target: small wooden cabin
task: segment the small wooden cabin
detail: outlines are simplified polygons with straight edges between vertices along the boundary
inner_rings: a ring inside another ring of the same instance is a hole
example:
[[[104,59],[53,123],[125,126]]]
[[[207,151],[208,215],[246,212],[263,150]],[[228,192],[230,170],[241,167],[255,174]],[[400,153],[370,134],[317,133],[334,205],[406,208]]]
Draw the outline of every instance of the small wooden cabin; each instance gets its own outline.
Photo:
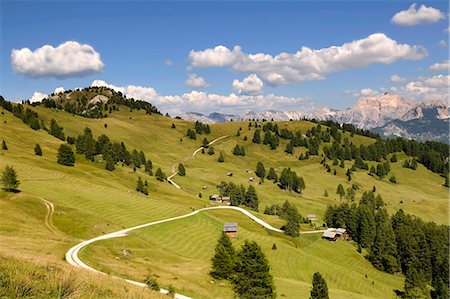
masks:
[[[228,223],[224,223],[224,226],[223,231],[230,237],[236,238],[238,234],[238,223],[236,222],[230,222]]]
[[[334,241],[333,242],[337,240],[337,236],[338,237],[336,232],[328,230],[324,231],[324,232],[322,236],[322,240],[323,239],[330,241]]]

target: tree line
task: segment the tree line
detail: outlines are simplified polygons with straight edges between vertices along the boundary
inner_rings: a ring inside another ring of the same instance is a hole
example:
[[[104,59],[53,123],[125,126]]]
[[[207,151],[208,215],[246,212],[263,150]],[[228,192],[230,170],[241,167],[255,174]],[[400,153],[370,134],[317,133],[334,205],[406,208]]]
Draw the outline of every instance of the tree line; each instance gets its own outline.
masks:
[[[390,218],[387,212],[384,203],[380,195],[375,196],[373,191],[364,192],[358,205],[345,203],[338,206],[329,206],[324,219],[329,226],[346,228],[353,240],[357,241],[360,252],[364,247],[368,252],[367,258],[377,269],[389,273],[401,272],[406,276],[404,298],[431,297],[436,298],[449,298],[449,275],[448,271],[449,265],[449,227],[431,222],[425,223],[420,218],[405,214],[402,209]],[[426,285],[431,285],[433,290],[431,294]]]

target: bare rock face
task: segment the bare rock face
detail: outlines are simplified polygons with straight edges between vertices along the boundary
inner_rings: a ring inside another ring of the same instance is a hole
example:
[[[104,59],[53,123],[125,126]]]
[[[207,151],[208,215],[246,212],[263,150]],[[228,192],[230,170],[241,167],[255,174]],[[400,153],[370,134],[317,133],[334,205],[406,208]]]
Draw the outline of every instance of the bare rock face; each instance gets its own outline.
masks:
[[[399,119],[416,106],[416,104],[397,95],[386,94],[382,96],[362,97],[358,101],[354,106],[346,110],[340,111],[336,114],[335,120],[342,123],[349,123],[354,124],[357,128],[369,129],[386,125],[389,122],[396,119]]]

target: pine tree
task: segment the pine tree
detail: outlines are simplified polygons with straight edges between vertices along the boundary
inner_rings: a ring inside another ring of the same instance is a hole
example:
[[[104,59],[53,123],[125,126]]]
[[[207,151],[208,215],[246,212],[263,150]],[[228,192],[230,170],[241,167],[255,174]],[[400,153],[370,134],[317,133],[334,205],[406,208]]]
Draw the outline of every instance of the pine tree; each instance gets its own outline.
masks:
[[[369,174],[372,175],[374,175],[376,172],[376,170],[373,164],[370,168]]]
[[[172,122],[171,128],[174,129],[176,128],[176,125],[173,123]]]
[[[341,202],[342,201],[342,197],[345,195],[345,191],[343,185],[341,184],[339,184],[337,188],[336,195],[337,193],[340,197]]]
[[[251,185],[250,184],[245,194],[245,200],[244,204],[248,207],[256,211],[258,211],[259,201],[255,188]]]
[[[214,155],[214,147],[213,146],[209,146],[208,153],[208,155]]]
[[[358,208],[358,226],[357,231],[358,237],[358,241],[362,246],[362,247],[370,249],[373,243],[374,238],[376,233],[376,226],[374,218],[373,213],[368,205],[364,204],[360,204]]]
[[[153,175],[152,170],[153,164],[152,166],[152,162],[150,159],[146,161],[144,169],[145,173],[150,174],[148,175]]]
[[[265,176],[265,169],[263,164],[260,160],[257,164],[255,173],[259,178],[263,179]]]
[[[397,182],[395,175],[392,175],[389,179],[390,182],[396,184]]]
[[[329,195],[327,190],[325,190],[324,195],[324,197],[328,197]]]
[[[428,298],[430,297],[426,287],[427,283],[425,278],[421,270],[417,271],[415,267],[411,266],[406,273],[406,277],[404,285],[405,291],[404,298],[409,299],[424,298]]]
[[[278,181],[278,177],[274,169],[274,168],[271,167],[269,170],[267,177],[267,179],[272,180],[276,183]]]
[[[318,271],[313,276],[312,286],[310,295],[310,299],[328,299],[329,297],[327,284],[325,280]]]
[[[212,259],[212,270],[210,273],[211,276],[216,279],[229,279],[233,275],[234,271],[236,256],[235,251],[233,247],[230,239],[226,233],[222,231],[222,233],[215,248],[215,253]]]
[[[246,241],[237,254],[237,259],[235,269],[235,275],[233,275],[232,280],[233,288],[237,296],[241,298],[264,298],[268,299],[276,297],[275,288],[272,275],[270,273],[270,267],[268,261],[258,244],[253,241]]]
[[[203,149],[204,148],[208,148],[209,144],[209,142],[205,136],[202,142]]]
[[[42,156],[43,152],[42,154],[42,150],[39,144],[36,144],[34,149],[35,155],[40,156]]]
[[[17,178],[17,174],[15,170],[12,166],[7,165],[4,170],[1,177],[0,181],[3,186],[4,191],[12,192],[16,191],[20,183],[20,182]]]
[[[396,240],[395,234],[393,229],[388,215],[385,209],[382,209],[377,212],[375,219],[376,225],[376,233],[371,251],[371,252],[368,258],[374,266],[377,269],[391,274],[398,271],[400,268],[398,262]]]
[[[411,169],[416,170],[417,168],[417,161],[414,157],[411,162],[410,167]]]
[[[222,153],[220,153],[220,155],[218,159],[219,164],[220,163],[223,163],[224,161],[224,157]]]
[[[142,177],[139,177],[137,183],[136,191],[143,193],[144,192],[144,188],[145,188],[144,184],[141,178]]]
[[[293,154],[294,153],[294,149],[293,147],[292,142],[288,142],[290,143],[287,143],[285,150],[285,152],[289,154]]]
[[[260,142],[261,144],[261,139],[260,130],[258,129],[256,129],[254,133],[252,141],[255,143],[259,144]]]
[[[6,144],[5,140],[2,140],[2,150],[8,150],[8,148]]]
[[[115,165],[116,163],[114,159],[111,154],[108,154],[106,158],[105,170],[106,169],[110,171],[113,171],[115,169]]]
[[[164,181],[166,180],[166,176],[163,171],[159,168],[158,168],[155,174],[156,179],[160,181]]]
[[[75,162],[75,157],[71,147],[67,144],[63,144],[59,147],[57,155],[57,162],[60,164],[68,166],[73,166]]]
[[[183,176],[185,176],[185,168],[183,164],[179,163],[178,166],[178,175]]]

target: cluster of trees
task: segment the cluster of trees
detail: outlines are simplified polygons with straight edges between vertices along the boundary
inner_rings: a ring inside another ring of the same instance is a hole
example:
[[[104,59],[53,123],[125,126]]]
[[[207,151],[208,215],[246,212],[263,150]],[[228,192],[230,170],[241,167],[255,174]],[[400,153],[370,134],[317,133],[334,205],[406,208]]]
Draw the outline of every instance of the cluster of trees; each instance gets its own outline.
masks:
[[[296,237],[300,235],[300,223],[305,223],[306,219],[300,214],[295,206],[286,200],[282,205],[275,204],[270,206],[266,206],[265,211],[264,209],[264,214],[273,215],[277,215],[280,219],[286,220],[286,224],[281,227],[282,230],[284,230],[285,234],[291,236]]]
[[[129,107],[130,111],[143,109],[148,114],[161,114],[156,107],[146,101],[136,100],[132,98],[125,97],[121,92],[117,92],[106,87],[90,87],[80,90],[66,90],[63,95],[56,96],[52,93],[51,97],[43,99],[40,103],[34,103],[31,105],[41,105],[48,108],[54,108],[63,110],[69,113],[91,118],[100,118],[107,117],[106,111],[110,113],[114,110],[119,110],[118,105],[123,105]],[[92,99],[97,95],[104,95],[107,94],[108,98],[108,102],[91,102],[88,97]],[[66,95],[71,94],[70,100]]]
[[[13,167],[9,165],[6,165],[5,169],[3,170],[2,175],[0,179],[0,181],[2,185],[4,190],[8,192],[17,192],[20,182],[17,177],[17,173]]]
[[[38,119],[38,114],[28,108],[24,108],[22,104],[12,105],[12,103],[8,101],[6,101],[1,95],[0,97],[0,107],[1,107],[10,112],[16,117],[20,119],[26,124],[34,130],[38,130],[42,127],[41,126]]]
[[[434,289],[432,294],[433,298],[449,298],[449,275],[448,271],[449,265],[449,227],[443,225],[439,226],[434,223],[425,223],[419,218],[405,214],[401,209],[391,218],[387,213],[380,195],[375,196],[374,192],[364,192],[358,206],[354,204],[350,205],[346,203],[339,206],[329,207],[325,216],[325,220],[329,226],[346,228],[353,239],[359,244],[360,248],[366,248],[369,253],[367,257],[377,269],[390,273],[401,272],[406,276],[405,287],[406,298],[429,297],[430,295],[426,285],[430,284]]]
[[[407,168],[414,170],[418,169],[417,168],[417,160],[414,158],[410,160],[406,159],[405,160],[403,164],[402,163],[402,167]]]
[[[212,270],[209,274],[216,279],[225,279],[230,281],[237,297],[242,298],[276,298],[275,288],[268,261],[257,242],[246,240],[238,252],[236,252],[229,237],[224,233],[222,233],[215,248],[215,253],[211,260],[212,264]]]
[[[221,196],[229,196],[231,200],[231,205],[235,206],[244,205],[258,212],[259,200],[255,188],[251,185],[248,186],[247,191],[241,183],[240,187],[232,182],[228,183],[222,181],[218,187]]]
[[[245,150],[244,146],[239,146],[238,144],[234,147],[233,151],[233,155],[240,156],[245,156]]]
[[[50,129],[48,131],[49,134],[63,141],[65,141],[65,135],[63,129],[63,127],[59,126],[55,119],[51,119],[50,125]]]
[[[188,138],[189,136],[189,139],[195,140],[197,139],[196,134],[192,129],[188,128],[186,135]]]
[[[95,141],[91,129],[86,127],[83,134],[78,136],[75,140],[75,144],[77,153],[82,154],[89,160],[93,161],[96,155],[102,155],[102,157],[105,162],[105,168],[110,171],[114,170],[117,163],[121,161],[124,165],[132,167],[134,169],[144,166],[144,170],[147,174],[152,175],[152,171],[153,165],[151,160],[146,158],[144,151],[138,151],[135,149],[130,153],[123,142],[111,142],[108,136],[102,134]]]
[[[295,171],[293,171],[289,168],[284,168],[279,178],[279,186],[287,191],[292,191],[290,190],[300,193],[304,192],[303,191],[306,187],[305,183],[302,177],[298,176]]]
[[[195,133],[200,134],[210,134],[211,130],[210,131],[210,126],[208,124],[204,124],[198,121],[196,121],[194,126],[195,130]]]
[[[381,179],[388,175],[390,171],[390,166],[389,161],[385,161],[377,164],[376,167],[373,165],[371,166],[369,171],[369,175],[376,175]]]
[[[147,180],[143,181],[140,176],[138,178],[136,190],[137,191],[146,195],[148,195],[148,191],[147,186],[148,188],[148,184]]]

